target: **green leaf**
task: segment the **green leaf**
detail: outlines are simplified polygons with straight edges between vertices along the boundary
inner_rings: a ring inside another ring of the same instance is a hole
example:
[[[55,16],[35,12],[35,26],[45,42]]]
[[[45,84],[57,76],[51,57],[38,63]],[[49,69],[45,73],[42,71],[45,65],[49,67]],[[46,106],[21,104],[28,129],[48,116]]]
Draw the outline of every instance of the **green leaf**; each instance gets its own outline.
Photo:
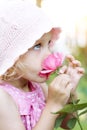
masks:
[[[80,113],[79,112],[79,116],[83,115],[83,114],[87,113],[87,109],[85,110]]]
[[[64,119],[66,115],[66,114],[62,115],[61,115],[56,119],[55,126],[56,129],[61,126],[61,124]]]
[[[74,128],[74,127],[76,124],[77,119],[74,117],[70,119],[67,124],[68,128],[70,129]]]
[[[81,104],[68,104],[64,106],[64,108],[59,111],[55,112],[54,114],[69,113],[72,113],[78,110],[81,110],[87,107],[87,103],[83,103]]]
[[[79,99],[78,98],[75,102],[74,100],[74,104],[79,104],[77,103],[81,100]],[[70,100],[69,104],[73,104],[72,100],[71,102]]]
[[[78,100],[74,101],[75,104],[79,104],[77,103],[81,100],[79,99],[77,99]]]

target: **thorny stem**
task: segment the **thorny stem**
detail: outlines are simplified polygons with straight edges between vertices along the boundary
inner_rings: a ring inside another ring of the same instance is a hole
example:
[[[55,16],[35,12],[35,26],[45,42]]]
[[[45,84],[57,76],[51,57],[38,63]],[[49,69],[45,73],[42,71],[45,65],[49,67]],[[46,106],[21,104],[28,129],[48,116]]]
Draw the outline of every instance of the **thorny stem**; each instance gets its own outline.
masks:
[[[78,111],[76,111],[76,115],[77,121],[81,130],[83,130],[82,125],[81,125],[78,113]],[[72,94],[70,95],[73,105],[75,105],[76,104],[74,100],[73,99]]]

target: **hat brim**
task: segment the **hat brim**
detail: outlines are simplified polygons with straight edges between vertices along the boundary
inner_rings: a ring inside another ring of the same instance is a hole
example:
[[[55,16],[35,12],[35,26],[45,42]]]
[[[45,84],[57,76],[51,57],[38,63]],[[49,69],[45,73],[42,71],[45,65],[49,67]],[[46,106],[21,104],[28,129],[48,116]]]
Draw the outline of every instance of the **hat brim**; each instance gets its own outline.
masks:
[[[7,49],[6,46],[5,46],[4,53],[1,49],[2,53],[0,56],[0,74],[6,73],[4,72],[11,67],[19,57],[20,55],[25,53],[28,49],[34,45],[35,41],[39,39],[43,34],[49,32],[51,29],[53,34],[53,39],[57,40],[59,36],[60,30],[59,28],[54,28],[54,26],[52,22],[50,20],[41,10],[37,8],[35,13],[34,11],[32,14],[32,17],[34,18],[30,19],[29,15],[25,13],[28,16],[24,16],[25,15],[23,14],[23,18],[24,17],[26,21],[25,21],[26,24],[23,23],[25,22],[23,21],[20,20],[23,20],[23,19],[24,18],[20,19],[16,16],[20,14],[15,14],[11,16],[12,17],[11,20],[14,20],[14,18],[17,20],[15,21],[20,23],[17,24],[21,23],[21,27],[19,31],[15,26],[10,25],[12,26],[6,26],[7,32],[8,33],[5,38],[5,35],[4,38],[2,42],[1,43],[2,45],[6,44],[7,41],[10,45]],[[39,17],[33,17],[33,15],[37,15]],[[11,34],[12,35],[14,36],[12,40],[11,38]],[[30,10],[31,7],[26,10],[26,11]],[[28,22],[32,22],[32,24],[30,27],[30,23]],[[27,3],[26,5],[26,9],[28,7]],[[7,38],[8,35],[9,36],[8,38],[10,39],[4,39]],[[23,8],[22,8],[21,12],[22,10],[23,12],[24,13]],[[4,16],[9,18],[11,17],[6,16]],[[10,13],[12,13],[11,11],[10,9]],[[6,24],[8,25],[8,21]],[[16,21],[19,20],[21,21],[19,22],[20,21]],[[1,22],[3,22],[4,21],[0,21]],[[21,16],[22,18],[22,13]],[[17,6],[19,6],[18,4]],[[24,4],[23,5],[24,7]],[[3,23],[0,23],[1,24]]]

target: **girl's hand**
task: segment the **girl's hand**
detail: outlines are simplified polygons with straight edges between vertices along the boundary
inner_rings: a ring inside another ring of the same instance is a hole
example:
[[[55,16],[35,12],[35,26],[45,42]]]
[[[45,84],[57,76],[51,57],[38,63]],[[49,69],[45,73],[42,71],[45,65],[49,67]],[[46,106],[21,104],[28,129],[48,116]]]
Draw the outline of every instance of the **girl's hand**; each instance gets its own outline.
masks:
[[[70,75],[64,74],[60,74],[62,75],[57,76],[51,83],[48,88],[48,96],[47,103],[51,105],[53,109],[51,109],[53,113],[54,112],[57,111],[63,108],[63,107],[67,102],[70,96],[71,88],[72,90],[71,83],[70,84],[71,80],[69,76]]]
[[[80,61],[76,60],[75,59],[73,56],[69,55],[65,58],[68,59],[69,63],[68,66],[65,66],[61,68],[60,73],[64,73],[69,75],[71,79],[72,89],[72,93],[74,93],[76,89],[80,79],[83,75],[84,73],[84,68],[81,67],[81,65]]]
[[[76,60],[75,59],[73,56],[69,55],[65,58],[68,59],[69,63],[68,62],[68,66],[64,66],[60,69],[59,73],[61,74],[65,73],[66,74],[70,77],[71,81],[71,89],[72,87],[71,93],[73,97],[73,100],[77,100],[77,98],[76,89],[80,79],[83,75],[84,74],[84,70],[81,66],[81,65],[80,61]],[[64,129],[68,129],[67,124],[67,123],[70,119],[71,117],[72,119],[72,114],[68,114],[70,115],[67,115],[65,119],[63,121],[61,127]],[[73,102],[72,101],[72,100],[70,97],[68,101],[67,103]],[[75,115],[76,117],[76,113],[73,113],[73,117]]]

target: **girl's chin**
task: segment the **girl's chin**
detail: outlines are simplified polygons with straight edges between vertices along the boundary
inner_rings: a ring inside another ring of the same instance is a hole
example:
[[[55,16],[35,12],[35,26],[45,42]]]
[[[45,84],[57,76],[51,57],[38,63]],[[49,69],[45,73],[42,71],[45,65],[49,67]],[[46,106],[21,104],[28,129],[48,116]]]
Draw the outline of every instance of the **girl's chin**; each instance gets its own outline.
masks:
[[[28,81],[40,83],[46,82],[48,78],[47,77],[43,77],[37,76],[37,78],[34,78]]]
[[[48,79],[48,77],[40,77],[40,78],[42,82],[46,82]]]

